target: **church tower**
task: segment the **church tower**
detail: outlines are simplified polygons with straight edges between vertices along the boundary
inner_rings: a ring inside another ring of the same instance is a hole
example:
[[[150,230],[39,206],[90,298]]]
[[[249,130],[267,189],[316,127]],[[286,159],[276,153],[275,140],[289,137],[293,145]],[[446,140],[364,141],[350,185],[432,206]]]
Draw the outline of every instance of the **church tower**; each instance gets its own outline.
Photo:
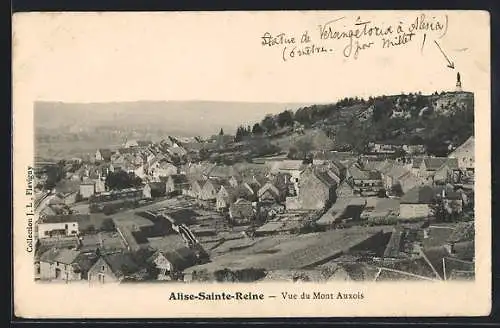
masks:
[[[456,88],[456,92],[462,92],[462,90],[461,77],[459,71],[457,74]]]

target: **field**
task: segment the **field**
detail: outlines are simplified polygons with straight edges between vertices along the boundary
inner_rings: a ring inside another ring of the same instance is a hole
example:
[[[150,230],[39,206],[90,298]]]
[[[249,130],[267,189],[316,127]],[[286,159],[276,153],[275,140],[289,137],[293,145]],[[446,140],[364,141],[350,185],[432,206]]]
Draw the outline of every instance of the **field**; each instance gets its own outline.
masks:
[[[190,268],[189,272],[203,270],[214,271],[226,268],[236,270],[252,268],[269,270],[288,269],[300,269],[320,264],[340,255],[345,251],[367,239],[371,236],[381,231],[391,231],[392,227],[380,227],[374,228],[354,227],[348,229],[327,231],[327,232],[306,234],[302,235],[265,237],[257,239],[253,242],[248,239],[241,239],[240,243],[233,241],[228,246],[221,245],[220,252],[227,249],[228,253],[215,256],[210,263]]]

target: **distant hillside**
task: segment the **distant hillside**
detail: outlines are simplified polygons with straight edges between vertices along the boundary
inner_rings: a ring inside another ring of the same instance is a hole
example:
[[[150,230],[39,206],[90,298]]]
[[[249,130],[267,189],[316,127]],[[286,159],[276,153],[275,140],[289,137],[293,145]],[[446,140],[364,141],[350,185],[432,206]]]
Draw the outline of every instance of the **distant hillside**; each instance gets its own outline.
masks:
[[[136,130],[145,129],[156,130],[161,129],[165,134],[182,136],[209,135],[216,133],[221,128],[230,133],[234,133],[234,128],[238,123],[245,122],[249,123],[257,121],[267,113],[277,113],[286,109],[297,108],[305,104],[268,103],[222,102],[200,101],[138,101],[136,102],[97,103],[77,103],[39,102],[35,103],[35,128],[41,132],[49,132],[55,130],[60,132],[67,131],[77,132],[91,130],[104,127],[125,130]]]

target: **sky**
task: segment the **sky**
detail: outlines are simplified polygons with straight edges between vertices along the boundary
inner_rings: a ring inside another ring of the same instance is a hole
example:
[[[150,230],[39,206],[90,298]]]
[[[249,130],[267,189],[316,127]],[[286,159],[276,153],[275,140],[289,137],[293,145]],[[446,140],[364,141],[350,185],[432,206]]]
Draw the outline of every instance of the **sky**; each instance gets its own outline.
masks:
[[[456,72],[461,71],[463,88],[472,91],[483,86],[476,81],[489,79],[489,36],[484,33],[489,23],[486,13],[450,12],[402,12],[292,12],[160,13],[27,13],[15,15],[13,24],[14,87],[25,99],[70,102],[97,102],[155,100],[198,100],[268,102],[331,102],[346,96],[362,96],[421,91],[425,93],[454,89]],[[340,31],[354,26],[356,17],[380,26],[402,23],[407,26],[423,14],[430,23],[435,16],[444,23],[444,14],[449,15],[446,36],[439,38],[440,33],[431,31],[418,31],[413,40],[404,46],[382,49],[380,38],[369,49],[361,51],[357,59],[341,55],[348,39],[319,42],[319,26],[333,19],[345,17],[333,26]],[[295,35],[298,39],[304,30],[308,30],[313,42],[333,49],[333,54],[297,57],[282,61],[282,47],[261,45],[263,33]],[[447,61],[433,41],[437,40],[445,54],[456,65],[454,70],[446,67]],[[424,32],[426,36],[423,53],[421,49]]]

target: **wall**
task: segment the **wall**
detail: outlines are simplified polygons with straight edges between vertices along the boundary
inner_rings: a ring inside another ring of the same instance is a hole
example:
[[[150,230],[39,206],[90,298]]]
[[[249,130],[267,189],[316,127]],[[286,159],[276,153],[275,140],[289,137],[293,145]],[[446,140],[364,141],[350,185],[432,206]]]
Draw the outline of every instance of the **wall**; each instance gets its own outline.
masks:
[[[80,185],[80,195],[81,195],[83,199],[87,199],[91,196],[95,194],[95,189],[96,189],[94,184],[90,184],[88,185]]]
[[[61,223],[39,223],[37,226],[38,234],[38,238],[46,238],[50,237],[45,233],[55,230],[64,230],[66,231],[65,235],[68,236],[74,236],[78,234],[79,230],[78,222],[63,222]],[[66,226],[67,224],[67,228],[66,230]]]
[[[72,265],[68,264],[56,263],[40,262],[40,280],[59,280],[68,281],[81,280],[81,273],[74,273]],[[58,269],[60,270],[60,274],[58,278],[56,278],[56,270]]]
[[[406,219],[417,218],[424,218],[430,216],[431,212],[430,208],[428,204],[401,204],[400,207],[400,218]]]
[[[287,197],[286,200],[286,205],[285,205],[287,210],[294,210],[302,208],[298,197]]]
[[[315,178],[308,179],[302,179],[300,186],[299,198],[302,209],[312,209],[310,210],[320,209],[324,208],[331,196],[329,188]]]

